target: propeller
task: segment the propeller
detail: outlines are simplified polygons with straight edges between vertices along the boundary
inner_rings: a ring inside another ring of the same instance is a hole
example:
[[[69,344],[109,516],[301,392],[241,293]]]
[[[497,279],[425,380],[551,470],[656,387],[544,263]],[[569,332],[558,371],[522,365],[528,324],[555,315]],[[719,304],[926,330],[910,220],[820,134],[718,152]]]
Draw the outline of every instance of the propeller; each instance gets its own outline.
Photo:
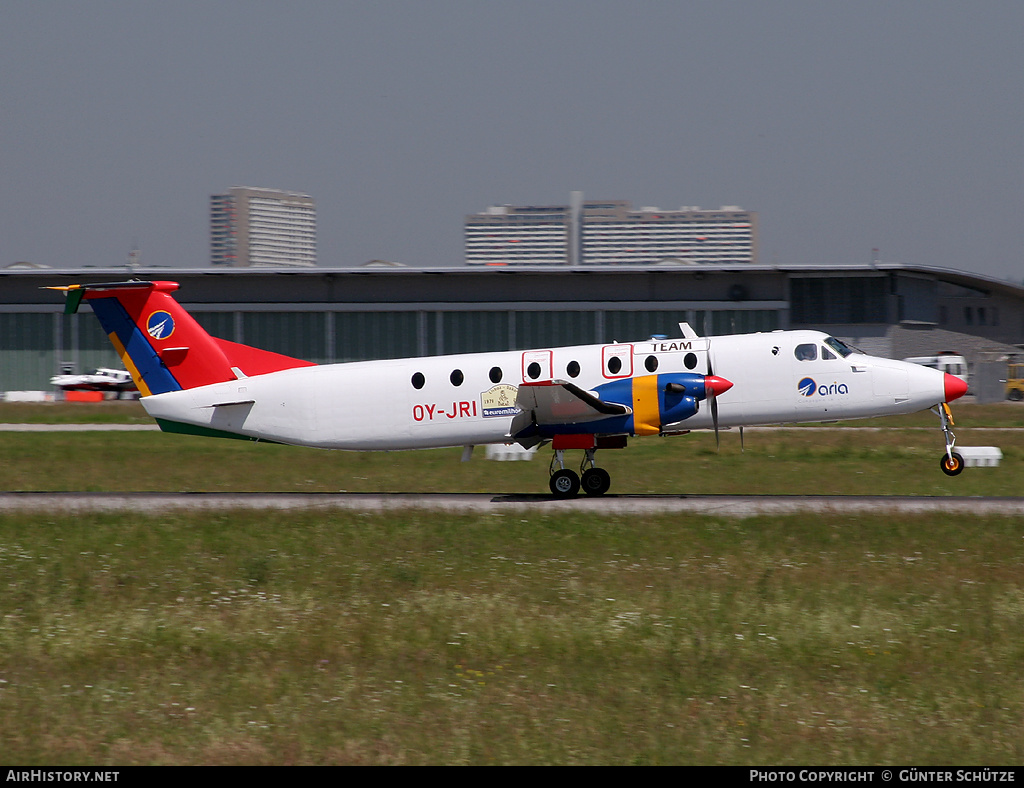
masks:
[[[705,378],[705,385],[706,393],[711,411],[712,418],[716,443],[716,451],[720,451],[720,445],[719,426],[717,402],[714,385],[711,381],[715,379],[712,366],[710,347],[710,342],[707,352],[707,375]]]
[[[710,354],[708,360],[709,373],[705,378],[705,389],[710,406],[716,441],[716,447],[720,447],[719,426],[717,396],[727,391],[733,386],[732,382],[722,377],[714,375],[711,368]]]

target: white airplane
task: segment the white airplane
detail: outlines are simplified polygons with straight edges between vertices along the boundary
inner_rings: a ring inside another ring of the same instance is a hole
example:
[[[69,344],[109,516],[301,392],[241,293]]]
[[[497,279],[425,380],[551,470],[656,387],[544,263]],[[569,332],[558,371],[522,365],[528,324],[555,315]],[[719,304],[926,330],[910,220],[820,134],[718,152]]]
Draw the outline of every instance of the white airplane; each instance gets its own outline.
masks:
[[[93,372],[85,374],[68,374],[53,376],[50,380],[50,384],[64,390],[87,391],[117,392],[120,398],[121,392],[136,391],[136,386],[128,370],[121,370],[106,368],[96,368]]]
[[[700,338],[683,322],[681,339],[654,337],[637,342],[320,365],[210,336],[170,295],[179,284],[159,280],[53,287],[66,293],[66,313],[74,313],[83,299],[90,304],[141,393],[143,406],[165,431],[269,441],[314,447],[366,451],[464,446],[464,458],[476,444],[553,445],[549,487],[556,497],[604,494],[610,487],[609,473],[595,465],[596,450],[625,447],[628,437],[682,434],[698,429],[715,430],[756,425],[830,421],[909,413],[932,407],[938,413],[946,446],[940,464],[947,475],[959,474],[965,464],[955,445],[948,403],[965,394],[967,384],[954,376],[924,366],[865,355],[820,331],[800,330]],[[566,466],[564,452],[570,449],[584,450],[580,475]]]

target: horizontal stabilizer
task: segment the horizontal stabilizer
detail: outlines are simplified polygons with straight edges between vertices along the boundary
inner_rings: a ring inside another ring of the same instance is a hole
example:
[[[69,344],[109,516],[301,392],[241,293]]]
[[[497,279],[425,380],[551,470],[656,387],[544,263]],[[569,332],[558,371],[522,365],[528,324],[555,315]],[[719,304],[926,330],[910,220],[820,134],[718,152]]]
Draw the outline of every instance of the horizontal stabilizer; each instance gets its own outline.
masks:
[[[155,284],[149,281],[133,280],[128,282],[110,283],[80,284],[65,286],[49,286],[42,288],[60,291],[64,292],[66,297],[64,313],[69,315],[76,313],[87,291],[125,290],[151,287]]]

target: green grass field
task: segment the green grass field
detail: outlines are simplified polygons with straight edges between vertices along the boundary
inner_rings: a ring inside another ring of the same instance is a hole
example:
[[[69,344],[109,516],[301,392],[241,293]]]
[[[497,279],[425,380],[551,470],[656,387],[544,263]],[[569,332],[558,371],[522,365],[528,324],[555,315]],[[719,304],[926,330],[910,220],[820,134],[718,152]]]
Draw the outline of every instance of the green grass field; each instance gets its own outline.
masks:
[[[740,521],[705,517],[632,519],[539,513],[478,517],[409,512],[387,517],[340,513],[6,517],[0,520],[0,560],[4,581],[0,647],[0,747],[7,762],[24,764],[243,763],[420,764],[553,763],[578,764],[1017,764],[1024,757],[1023,518],[760,517]]]
[[[0,751],[5,762],[24,764],[1019,764],[1024,756],[1024,517],[809,515],[752,518],[596,516],[552,511],[540,503],[534,512],[475,515],[416,512],[375,515],[339,511],[0,516]],[[6,490],[348,490],[538,492],[546,489],[546,456],[529,463],[458,462],[459,451],[353,454],[150,433],[0,434],[0,478]],[[710,436],[639,440],[628,450],[600,455],[619,493],[859,493],[1019,495],[1024,437],[972,427],[965,407],[959,442],[1002,446],[1003,465],[947,479],[938,469],[938,429],[749,432],[743,454],[735,433],[724,435],[720,454]],[[1004,426],[996,412],[986,426]]]
[[[541,450],[534,462],[487,462],[481,447],[470,462],[460,463],[461,449],[383,453],[336,452],[242,441],[148,432],[64,432],[26,433],[0,432],[0,489],[42,491],[162,491],[435,492],[546,493],[549,450]],[[1024,453],[1024,430],[999,430],[965,425],[957,428],[959,445],[999,445],[1005,457],[999,468],[969,469],[952,480],[938,470],[943,444],[937,425],[873,430],[842,428],[821,431],[803,428],[778,431],[747,431],[742,453],[737,431],[723,432],[719,451],[712,435],[703,433],[671,438],[646,438],[632,441],[628,449],[598,452],[598,462],[612,473],[612,494],[780,494],[1020,495],[1022,490],[1020,469]],[[569,452],[567,461],[578,464],[582,452]]]
[[[96,403],[0,403],[0,423],[25,423],[48,424],[90,423],[107,424],[113,423],[132,424],[152,424],[154,420],[150,419],[138,401],[115,401]]]

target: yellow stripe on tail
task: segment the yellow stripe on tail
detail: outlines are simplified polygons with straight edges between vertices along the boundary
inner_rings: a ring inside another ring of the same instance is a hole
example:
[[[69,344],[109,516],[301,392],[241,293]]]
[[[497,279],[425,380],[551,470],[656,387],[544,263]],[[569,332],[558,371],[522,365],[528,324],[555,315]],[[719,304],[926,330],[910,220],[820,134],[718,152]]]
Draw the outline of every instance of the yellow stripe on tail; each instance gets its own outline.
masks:
[[[125,367],[129,372],[140,393],[141,397],[150,396],[152,392],[146,384],[125,348],[115,333],[109,333],[108,337],[115,349]]]

